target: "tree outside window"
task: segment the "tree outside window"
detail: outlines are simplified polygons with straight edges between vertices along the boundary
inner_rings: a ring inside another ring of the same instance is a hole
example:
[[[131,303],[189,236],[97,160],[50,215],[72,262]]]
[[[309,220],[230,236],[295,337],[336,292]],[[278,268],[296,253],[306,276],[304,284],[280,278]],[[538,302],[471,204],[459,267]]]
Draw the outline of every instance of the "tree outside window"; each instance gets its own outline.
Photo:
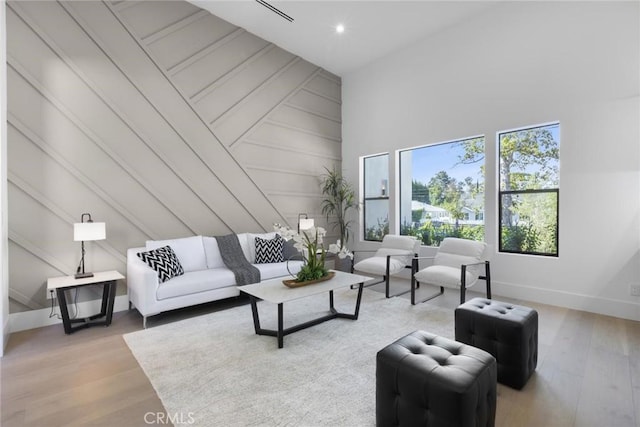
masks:
[[[499,251],[504,252],[553,256],[558,256],[559,177],[559,148],[560,142],[559,123],[545,125],[502,132],[498,133],[499,147],[499,185]]]
[[[417,236],[425,246],[438,246],[445,237],[458,237],[476,240],[484,240],[484,137],[474,137],[400,151],[400,234]]]

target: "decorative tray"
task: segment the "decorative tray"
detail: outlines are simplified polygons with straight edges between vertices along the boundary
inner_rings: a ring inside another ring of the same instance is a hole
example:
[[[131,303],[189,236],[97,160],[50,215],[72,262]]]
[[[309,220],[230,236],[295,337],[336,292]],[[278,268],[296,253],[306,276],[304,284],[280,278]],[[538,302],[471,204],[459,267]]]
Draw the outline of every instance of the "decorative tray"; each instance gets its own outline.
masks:
[[[283,284],[289,288],[293,288],[305,286],[329,280],[335,276],[335,272],[330,271],[327,275],[321,278],[307,281],[299,282],[295,279],[291,279],[283,280]]]

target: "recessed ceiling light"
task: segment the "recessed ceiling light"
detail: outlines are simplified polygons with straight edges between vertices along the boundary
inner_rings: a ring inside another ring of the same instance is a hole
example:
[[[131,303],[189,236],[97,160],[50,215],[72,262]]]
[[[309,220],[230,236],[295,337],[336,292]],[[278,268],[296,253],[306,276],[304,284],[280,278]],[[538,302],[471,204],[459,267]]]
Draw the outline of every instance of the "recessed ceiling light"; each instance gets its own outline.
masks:
[[[345,28],[343,24],[338,24],[336,27],[336,32],[339,33],[343,33],[345,30]]]

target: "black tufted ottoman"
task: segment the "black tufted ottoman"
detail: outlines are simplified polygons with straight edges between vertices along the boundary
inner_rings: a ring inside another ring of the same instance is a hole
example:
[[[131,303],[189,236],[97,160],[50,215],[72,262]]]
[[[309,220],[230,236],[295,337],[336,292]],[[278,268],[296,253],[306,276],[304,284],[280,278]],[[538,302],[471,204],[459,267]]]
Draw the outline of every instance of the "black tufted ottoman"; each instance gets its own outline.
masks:
[[[496,362],[493,356],[482,350],[423,331],[415,331],[380,350],[377,354],[376,385],[376,423],[378,427],[395,426],[493,426],[495,422],[496,408]]]
[[[457,341],[463,342],[482,349],[492,354],[497,359],[498,373],[498,382],[517,389],[521,389],[535,370],[537,363],[538,335],[538,314],[535,310],[530,308],[483,298],[475,298],[457,307],[455,311],[455,336]]]

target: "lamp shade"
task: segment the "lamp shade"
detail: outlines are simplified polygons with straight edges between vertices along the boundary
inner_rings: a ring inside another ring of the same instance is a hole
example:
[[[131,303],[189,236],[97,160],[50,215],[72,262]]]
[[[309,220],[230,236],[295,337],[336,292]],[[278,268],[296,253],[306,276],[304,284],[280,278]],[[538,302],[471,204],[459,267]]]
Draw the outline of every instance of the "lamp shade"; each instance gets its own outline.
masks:
[[[74,223],[74,241],[87,241],[102,240],[106,238],[106,226],[104,222],[85,222],[81,223]]]
[[[314,227],[314,220],[313,218],[309,219],[305,218],[301,218],[299,221],[299,229],[302,230],[310,229],[310,228]]]

